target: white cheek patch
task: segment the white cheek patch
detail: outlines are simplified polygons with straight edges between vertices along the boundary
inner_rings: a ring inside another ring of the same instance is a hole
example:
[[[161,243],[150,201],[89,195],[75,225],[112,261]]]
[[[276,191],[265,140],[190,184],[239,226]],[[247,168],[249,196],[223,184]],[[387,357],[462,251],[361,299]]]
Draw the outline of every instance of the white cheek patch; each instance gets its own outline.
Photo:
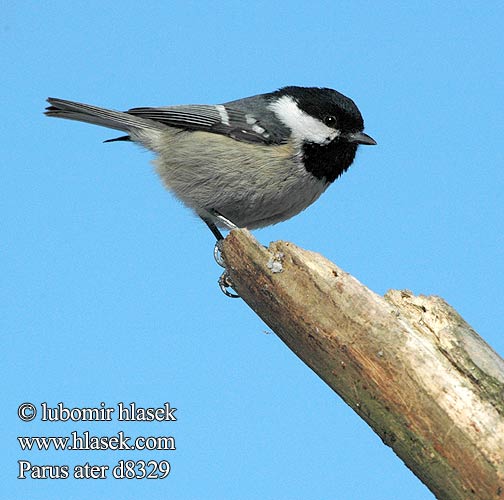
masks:
[[[339,135],[340,131],[329,127],[319,120],[307,114],[299,108],[295,100],[291,97],[286,95],[271,103],[269,107],[277,116],[281,120],[283,124],[290,128],[294,137],[299,140],[320,144],[324,144],[329,142]]]

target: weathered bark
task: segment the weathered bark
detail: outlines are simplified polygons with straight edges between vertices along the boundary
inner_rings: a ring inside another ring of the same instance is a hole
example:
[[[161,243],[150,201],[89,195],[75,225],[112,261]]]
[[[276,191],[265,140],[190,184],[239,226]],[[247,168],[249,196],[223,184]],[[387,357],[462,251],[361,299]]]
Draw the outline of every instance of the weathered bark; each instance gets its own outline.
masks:
[[[382,297],[369,290],[354,278],[320,255],[281,241],[272,243],[268,249],[264,248],[245,229],[231,232],[222,245],[222,251],[233,286],[243,299],[277,334],[288,347],[311,368],[352,407],[395,452],[422,482],[440,499],[504,499],[504,362],[444,300],[438,297],[415,296],[409,291],[391,291]]]

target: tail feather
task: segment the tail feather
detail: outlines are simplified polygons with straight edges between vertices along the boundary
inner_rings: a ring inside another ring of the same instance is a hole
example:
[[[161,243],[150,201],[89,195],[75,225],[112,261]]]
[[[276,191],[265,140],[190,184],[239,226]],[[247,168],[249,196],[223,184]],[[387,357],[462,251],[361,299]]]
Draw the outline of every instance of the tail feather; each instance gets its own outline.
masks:
[[[117,130],[128,132],[134,129],[152,129],[159,130],[166,127],[162,124],[155,121],[134,116],[126,112],[115,111],[86,104],[55,98],[48,98],[47,101],[50,105],[45,112],[46,116],[68,119],[98,125]]]

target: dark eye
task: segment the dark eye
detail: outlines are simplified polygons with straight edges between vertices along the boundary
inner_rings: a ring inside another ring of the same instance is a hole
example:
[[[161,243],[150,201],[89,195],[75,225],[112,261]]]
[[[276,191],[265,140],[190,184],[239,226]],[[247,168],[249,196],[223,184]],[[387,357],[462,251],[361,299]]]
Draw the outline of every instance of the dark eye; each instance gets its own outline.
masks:
[[[336,124],[336,119],[334,116],[330,115],[324,118],[324,124],[330,127],[334,127]]]

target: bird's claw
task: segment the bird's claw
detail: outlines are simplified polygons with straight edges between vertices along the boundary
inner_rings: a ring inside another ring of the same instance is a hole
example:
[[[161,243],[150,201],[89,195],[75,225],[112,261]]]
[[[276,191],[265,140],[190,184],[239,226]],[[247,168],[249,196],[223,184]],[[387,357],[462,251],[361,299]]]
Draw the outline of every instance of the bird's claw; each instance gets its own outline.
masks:
[[[222,292],[227,296],[231,298],[240,298],[240,295],[237,294],[228,290],[233,287],[233,285],[230,277],[227,271],[224,271],[220,277],[218,281],[219,286]]]
[[[222,256],[221,247],[221,242],[224,240],[218,240],[215,245],[213,254],[215,260],[218,265],[224,268],[226,267],[225,264],[224,260]]]

